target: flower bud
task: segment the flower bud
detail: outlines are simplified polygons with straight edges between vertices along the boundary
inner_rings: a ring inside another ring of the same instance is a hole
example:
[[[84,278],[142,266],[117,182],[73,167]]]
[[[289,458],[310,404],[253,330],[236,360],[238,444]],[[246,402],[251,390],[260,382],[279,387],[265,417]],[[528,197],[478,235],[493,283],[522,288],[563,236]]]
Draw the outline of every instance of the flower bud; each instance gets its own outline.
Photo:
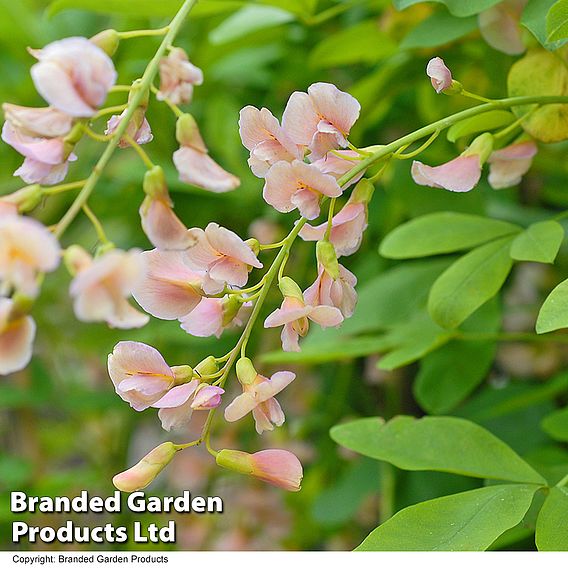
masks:
[[[210,410],[218,407],[221,402],[221,395],[225,392],[223,388],[204,383],[198,386],[191,404],[191,408],[194,410]]]
[[[16,205],[19,212],[24,213],[33,210],[40,202],[43,195],[41,185],[35,184],[34,185],[30,185],[20,189],[11,194],[2,196],[0,200],[3,202],[10,203]]]
[[[176,452],[176,446],[171,442],[165,442],[155,448],[150,452],[139,462],[131,468],[114,476],[113,481],[114,486],[121,491],[128,492],[132,492],[140,490],[149,485],[172,459]]]
[[[257,257],[260,251],[260,244],[258,240],[254,238],[250,238],[245,241],[245,242],[251,249],[254,253]]]
[[[194,374],[193,378],[201,379],[201,377],[212,375],[217,372],[219,368],[215,358],[211,355],[210,355],[195,366],[194,370]]]
[[[64,263],[70,275],[75,276],[90,265],[92,261],[91,255],[79,245],[70,245],[65,251],[63,257]]]
[[[367,204],[371,201],[375,188],[371,181],[369,179],[363,178],[358,183],[353,190],[351,196],[350,201],[353,203],[363,203]]]
[[[168,195],[165,175],[163,169],[159,166],[155,166],[145,172],[143,183],[143,189],[147,196],[154,198]]]
[[[120,35],[116,30],[112,29],[108,29],[100,32],[94,36],[90,38],[91,43],[93,43],[103,50],[106,54],[112,57],[116,51],[119,45],[120,41]]]
[[[227,327],[234,319],[237,315],[242,305],[242,299],[235,294],[224,299],[222,309],[223,313],[222,320],[222,326]]]
[[[316,245],[316,255],[318,263],[322,266],[332,279],[335,280],[339,277],[339,265],[336,252],[333,244],[328,241],[318,241]]]
[[[296,456],[289,451],[274,449],[265,450],[251,454],[241,451],[223,449],[216,456],[216,461],[219,466],[239,473],[252,476],[262,481],[289,491],[299,491],[303,473],[302,465]]]
[[[476,137],[469,146],[462,154],[462,156],[478,155],[480,166],[486,162],[493,150],[493,136],[489,133],[486,132]]]
[[[289,297],[294,298],[302,302],[304,301],[303,294],[297,283],[289,277],[285,276],[286,277],[281,278],[278,285],[281,292],[284,297]]]
[[[242,385],[249,385],[253,383],[257,376],[257,372],[251,360],[247,357],[243,357],[237,361],[236,366],[236,374],[239,381]]]
[[[188,113],[183,113],[178,119],[176,125],[176,139],[181,146],[196,148],[204,152],[208,152],[201,137],[198,126],[193,116]]]
[[[174,375],[176,385],[183,384],[190,381],[193,377],[193,369],[188,365],[183,365],[179,366],[172,366],[171,369]]]

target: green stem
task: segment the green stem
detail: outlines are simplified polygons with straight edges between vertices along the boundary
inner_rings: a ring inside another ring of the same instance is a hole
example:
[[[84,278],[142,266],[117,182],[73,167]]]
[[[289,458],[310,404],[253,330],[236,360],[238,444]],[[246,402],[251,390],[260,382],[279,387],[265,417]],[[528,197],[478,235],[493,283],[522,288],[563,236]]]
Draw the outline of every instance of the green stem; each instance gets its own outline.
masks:
[[[144,100],[146,94],[158,72],[160,60],[166,53],[168,48],[174,41],[186,18],[198,0],[185,0],[183,4],[169,25],[168,30],[153,58],[149,63],[140,81],[139,87],[128,104],[125,113],[108,145],[95,166],[78,196],[58,224],[55,233],[56,237],[60,238],[81,210],[96,186],[105,168],[112,157],[134,114]]]
[[[163,36],[169,32],[171,26],[167,26],[162,28],[156,29],[141,30],[137,30],[122,32],[118,33],[120,39],[129,39],[143,37],[159,36]],[[172,23],[173,26],[173,20]]]
[[[87,180],[82,180],[48,187],[42,187],[42,195],[46,196],[50,196],[65,192],[70,190],[79,189],[84,186]]]

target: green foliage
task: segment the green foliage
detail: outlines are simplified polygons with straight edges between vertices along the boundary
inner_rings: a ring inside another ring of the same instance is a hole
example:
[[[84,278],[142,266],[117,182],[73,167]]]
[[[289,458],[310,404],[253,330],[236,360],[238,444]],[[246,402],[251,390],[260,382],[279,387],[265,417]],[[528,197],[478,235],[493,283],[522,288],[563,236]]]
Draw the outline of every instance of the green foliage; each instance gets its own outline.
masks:
[[[356,550],[367,551],[484,551],[502,534],[519,523],[523,518],[531,503],[537,487],[529,485],[499,485],[452,495],[420,503],[404,509],[372,531]]]
[[[565,280],[556,286],[548,296],[541,307],[538,316],[536,324],[536,329],[537,333],[541,334],[568,327],[568,280]]]
[[[558,253],[560,247],[564,238],[564,229],[558,222],[551,220],[535,223],[530,226],[513,240],[511,247],[511,256],[514,260],[547,263],[553,263]]]
[[[558,0],[550,9],[547,14],[546,19],[547,42],[552,42],[568,38],[568,1],[564,0]]]
[[[540,43],[544,47],[548,49],[556,49],[562,42],[549,43],[547,39],[548,35],[547,30],[547,16],[551,8],[558,0],[531,0],[525,8],[522,15],[521,22],[535,37]]]
[[[542,429],[551,437],[556,440],[564,442],[568,442],[568,408],[563,408],[552,413],[544,418],[541,424]]]
[[[568,489],[564,487],[553,487],[546,499],[537,519],[536,528],[536,542],[537,546],[540,551],[568,551],[568,533],[566,530],[566,520],[568,516]]]
[[[401,43],[400,47],[404,49],[409,49],[440,46],[460,38],[477,29],[477,20],[475,17],[459,18],[453,16],[444,10],[436,12],[411,30]]]
[[[445,5],[452,14],[459,17],[465,17],[477,14],[482,11],[485,10],[498,3],[501,0],[432,0]],[[413,5],[423,2],[425,0],[394,0],[394,4],[398,10],[402,10]]]
[[[428,310],[433,320],[443,327],[452,329],[458,326],[477,309],[499,292],[512,267],[512,261],[509,253],[512,237],[502,237],[490,243],[480,246],[454,262],[436,281],[431,289],[428,302]]]

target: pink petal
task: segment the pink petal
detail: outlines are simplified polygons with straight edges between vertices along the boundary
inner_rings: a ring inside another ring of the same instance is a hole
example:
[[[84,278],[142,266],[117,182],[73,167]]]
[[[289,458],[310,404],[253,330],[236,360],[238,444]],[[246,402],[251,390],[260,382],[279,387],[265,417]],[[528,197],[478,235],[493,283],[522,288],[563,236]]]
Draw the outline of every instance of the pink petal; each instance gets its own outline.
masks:
[[[230,422],[234,422],[242,418],[257,406],[258,402],[253,394],[249,392],[245,392],[239,395],[226,407],[224,415],[226,421]]]
[[[13,301],[6,298],[0,298],[0,375],[7,375],[25,368],[31,359],[36,330],[36,326],[34,320],[29,316],[25,316],[9,322],[5,321],[10,317],[10,313],[13,305]]]
[[[108,356],[108,366],[111,379],[116,387],[122,381],[134,375],[139,375],[160,376],[172,381],[174,380],[174,374],[158,350],[146,344],[132,341],[121,341],[115,347],[112,354]]]
[[[283,305],[283,308],[278,308],[267,317],[264,323],[264,327],[267,328],[277,327],[284,324],[291,323],[301,318],[306,317],[311,313],[311,306],[305,306],[290,308]]]
[[[299,491],[303,473],[302,465],[296,456],[290,452],[284,450],[270,449],[255,453],[251,456],[253,465],[253,470],[252,474],[259,479],[276,486],[291,491]]]
[[[30,158],[26,158],[21,166],[14,172],[14,176],[18,176],[26,183],[30,184],[53,185],[57,184],[64,180],[68,171],[68,162],[53,166],[45,163],[34,160]]]
[[[4,123],[2,130],[2,140],[14,148],[14,149],[27,158],[47,164],[52,165],[57,165],[63,162],[64,146],[63,138],[49,138],[33,137],[18,131],[8,121]]]
[[[247,265],[232,258],[228,258],[227,257],[213,263],[209,269],[208,276],[217,282],[225,282],[231,285],[242,287],[247,284],[248,276],[248,272]]]
[[[211,264],[222,258],[222,255],[214,248],[211,245],[204,230],[199,228],[188,229],[188,236],[191,242],[190,246],[185,253],[185,262],[192,268],[198,270],[207,270]]]
[[[38,108],[26,107],[5,103],[2,106],[6,120],[11,124],[14,129],[21,131],[21,133],[33,137],[55,138],[64,136],[70,131],[73,119],[69,115],[51,107]]]
[[[480,13],[478,17],[479,29],[482,36],[489,45],[495,49],[510,55],[518,55],[524,52],[526,48],[522,40],[522,35],[520,23],[521,14],[528,0],[505,0]]]
[[[317,125],[321,119],[316,109],[310,96],[306,93],[295,91],[290,97],[285,108],[282,119],[282,127],[296,144],[304,146],[308,146],[311,142],[317,130]]]
[[[263,190],[263,197],[266,202],[271,205],[278,211],[282,213],[287,213],[296,208],[292,201],[292,197],[298,189],[297,184],[297,177],[293,165],[285,161],[280,161],[273,165],[266,174],[265,183]]]
[[[266,403],[255,407],[252,411],[253,418],[255,423],[255,429],[260,436],[264,431],[273,431],[274,427],[271,421],[266,408]]]
[[[209,410],[218,407],[221,402],[221,396],[225,391],[221,388],[216,386],[209,385],[199,388],[191,404],[192,409],[197,410]]]
[[[167,250],[185,250],[193,243],[186,227],[174,212],[170,204],[164,199],[155,198],[147,201],[145,200],[140,209],[142,227],[149,240],[155,247]]]
[[[262,268],[263,266],[249,246],[235,233],[225,228],[220,226],[216,223],[209,223],[205,230],[205,234],[212,247],[219,252],[229,257],[239,260],[244,263],[257,268]]]
[[[173,408],[181,406],[189,400],[196,391],[199,384],[199,380],[195,379],[188,383],[173,387],[161,398],[151,405],[155,408]]]
[[[179,429],[186,425],[190,421],[193,410],[188,402],[180,406],[172,408],[163,408],[159,410],[158,414],[163,430],[170,431],[173,429]]]
[[[452,76],[451,72],[440,57],[435,57],[430,60],[427,65],[426,70],[428,77],[430,77],[432,85],[438,94],[452,85]]]
[[[254,387],[257,394],[257,398],[258,402],[264,402],[278,394],[292,382],[297,377],[294,373],[287,371],[278,371],[271,378],[263,381]]]
[[[188,334],[198,337],[207,337],[213,335],[219,338],[223,330],[222,322],[223,318],[222,298],[203,298],[199,305],[187,315],[180,319],[181,326]]]
[[[286,323],[283,328],[281,334],[282,349],[286,352],[300,352],[301,350],[299,344],[299,335],[294,329],[292,323]]]
[[[468,156],[459,156],[451,161],[436,167],[428,166],[417,161],[413,162],[411,171],[414,181],[418,184],[438,188],[443,188],[451,191],[460,192],[467,192],[474,188],[477,184],[481,176],[481,168],[478,155],[472,155]]]
[[[334,327],[342,323],[344,318],[339,309],[328,306],[317,306],[312,308],[311,312],[308,316],[311,320],[318,324],[323,328],[330,327]]]

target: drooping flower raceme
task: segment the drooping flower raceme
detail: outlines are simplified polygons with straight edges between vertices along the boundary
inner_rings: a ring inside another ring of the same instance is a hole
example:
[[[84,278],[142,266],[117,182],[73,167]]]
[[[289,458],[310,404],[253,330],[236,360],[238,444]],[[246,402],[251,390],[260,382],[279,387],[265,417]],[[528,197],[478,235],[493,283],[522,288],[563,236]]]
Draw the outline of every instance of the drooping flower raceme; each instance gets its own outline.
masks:
[[[108,92],[115,83],[117,75],[112,60],[102,49],[84,37],[70,37],[54,42],[39,50],[29,50],[38,61],[30,70],[36,88],[42,97],[52,106],[73,117],[91,117],[105,100]]]

